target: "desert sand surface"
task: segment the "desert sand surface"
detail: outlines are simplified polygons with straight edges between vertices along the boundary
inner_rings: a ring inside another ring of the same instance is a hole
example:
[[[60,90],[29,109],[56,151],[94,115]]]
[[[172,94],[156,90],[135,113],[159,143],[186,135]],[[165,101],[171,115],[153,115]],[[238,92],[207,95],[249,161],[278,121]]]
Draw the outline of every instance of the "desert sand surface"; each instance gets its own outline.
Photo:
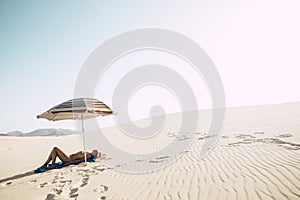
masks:
[[[163,165],[172,156],[165,151],[159,156],[125,162],[118,164],[106,164],[117,158],[107,153],[107,157],[92,163],[73,165],[39,174],[32,172],[44,162],[50,151],[55,145],[70,154],[83,148],[78,135],[54,137],[16,137],[0,136],[0,157],[1,161],[0,180],[0,199],[95,199],[235,199],[300,199],[300,102],[274,105],[233,108],[226,109],[226,118],[224,124],[223,132],[219,134],[217,143],[210,153],[204,157],[199,157],[199,150],[208,136],[207,132],[211,117],[211,111],[199,111],[201,124],[196,132],[192,134],[187,132],[181,136],[180,141],[190,141],[190,145],[184,149],[173,163],[167,166]],[[158,135],[147,141],[132,140],[125,136],[115,127],[106,128],[104,135],[115,145],[127,152],[151,153],[163,148],[178,136],[178,124],[179,114],[172,114],[167,116],[167,125],[163,128],[163,135]],[[158,171],[141,173],[129,173],[127,169],[141,168],[155,165],[164,166]],[[148,124],[147,119],[135,123],[140,124]]]

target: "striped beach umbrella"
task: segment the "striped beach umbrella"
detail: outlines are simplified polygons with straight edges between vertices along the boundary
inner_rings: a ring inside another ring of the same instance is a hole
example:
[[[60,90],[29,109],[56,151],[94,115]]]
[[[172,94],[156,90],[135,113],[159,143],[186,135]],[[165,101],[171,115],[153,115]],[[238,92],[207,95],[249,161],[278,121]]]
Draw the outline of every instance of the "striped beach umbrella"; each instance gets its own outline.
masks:
[[[55,106],[42,114],[37,116],[38,119],[43,118],[47,119],[51,121],[68,120],[81,120],[82,124],[82,129],[84,146],[85,158],[85,163],[86,161],[86,148],[85,144],[84,125],[83,120],[88,119],[94,118],[100,116],[106,116],[116,114],[106,105],[102,102],[96,99],[90,98],[75,98],[77,99],[72,99]]]

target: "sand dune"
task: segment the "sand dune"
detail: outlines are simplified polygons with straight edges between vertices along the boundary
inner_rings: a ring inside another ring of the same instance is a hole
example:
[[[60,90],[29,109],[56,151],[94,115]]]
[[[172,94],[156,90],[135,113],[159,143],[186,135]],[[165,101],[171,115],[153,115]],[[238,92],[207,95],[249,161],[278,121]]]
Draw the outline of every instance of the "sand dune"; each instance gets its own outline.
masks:
[[[11,137],[7,139],[1,137],[1,160],[10,159],[1,166],[0,199],[148,199],[294,199],[300,199],[300,130],[299,126],[300,112],[300,103],[278,105],[228,109],[223,135],[218,138],[218,142],[214,149],[204,158],[199,157],[199,152],[207,136],[204,130],[206,126],[200,127],[194,138],[187,132],[181,140],[191,140],[191,145],[179,154],[175,162],[167,167],[152,173],[144,173],[136,174],[123,172],[136,167],[143,168],[143,166],[162,166],[172,159],[172,155],[165,152],[156,157],[148,157],[138,160],[133,160],[118,165],[108,166],[103,164],[115,158],[108,155],[107,160],[100,160],[94,163],[81,164],[34,175],[31,171],[44,161],[45,157],[53,145],[57,145],[71,153],[82,147],[77,136],[65,136],[58,138],[21,138]],[[20,150],[34,152],[39,149],[39,153],[34,153],[31,162],[21,161],[14,155]],[[171,130],[162,137],[171,139],[178,135],[177,131]],[[155,149],[155,145],[161,146],[161,141],[153,139],[148,148]],[[134,146],[144,152],[145,145]],[[205,111],[204,118],[209,118],[209,112]],[[130,149],[132,143],[128,142],[128,146],[124,147]],[[175,118],[177,115],[170,115],[169,118]]]

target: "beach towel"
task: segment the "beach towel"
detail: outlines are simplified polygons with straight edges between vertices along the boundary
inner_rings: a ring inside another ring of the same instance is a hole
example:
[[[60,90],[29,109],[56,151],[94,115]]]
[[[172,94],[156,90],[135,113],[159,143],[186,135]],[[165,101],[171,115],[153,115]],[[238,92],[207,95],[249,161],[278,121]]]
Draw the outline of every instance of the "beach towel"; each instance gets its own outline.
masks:
[[[52,165],[50,164],[46,167],[41,167],[33,171],[36,173],[40,173],[48,171],[54,169],[58,169],[71,165],[77,165],[85,161],[80,161],[78,162],[74,162],[66,164],[62,163],[64,162],[59,162],[55,163],[54,167],[50,166]],[[95,162],[96,160],[96,158],[94,157],[90,157],[92,158],[87,159],[87,162]]]

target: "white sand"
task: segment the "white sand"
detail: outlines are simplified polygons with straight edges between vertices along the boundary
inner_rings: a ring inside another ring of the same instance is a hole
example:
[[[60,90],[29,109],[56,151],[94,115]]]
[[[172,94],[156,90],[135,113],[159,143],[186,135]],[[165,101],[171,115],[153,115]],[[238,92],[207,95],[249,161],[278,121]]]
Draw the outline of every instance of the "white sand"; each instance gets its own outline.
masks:
[[[122,165],[108,166],[103,165],[104,161],[73,166],[69,166],[62,169],[54,170],[40,174],[35,174],[31,171],[41,165],[45,160],[52,147],[59,146],[68,153],[72,153],[82,149],[78,136],[50,137],[0,137],[0,157],[1,161],[0,182],[0,200],[11,199],[300,199],[300,102],[287,104],[228,109],[223,134],[219,137],[218,144],[208,156],[203,159],[198,156],[203,143],[210,120],[210,111],[204,111],[200,112],[202,123],[195,137],[191,139],[187,133],[185,139],[192,141],[192,145],[182,153],[181,157],[173,164],[163,169],[153,173],[137,174],[121,172],[130,167],[140,167],[152,165],[162,165],[168,160],[168,155],[142,160],[131,161]],[[156,137],[147,142],[142,142],[125,137],[115,128],[106,129],[106,135],[113,144],[129,152],[139,151],[145,153],[154,152],[170,142],[172,137],[176,137],[178,128],[175,122],[179,115],[168,115],[167,120],[168,124],[164,130],[165,134]]]

